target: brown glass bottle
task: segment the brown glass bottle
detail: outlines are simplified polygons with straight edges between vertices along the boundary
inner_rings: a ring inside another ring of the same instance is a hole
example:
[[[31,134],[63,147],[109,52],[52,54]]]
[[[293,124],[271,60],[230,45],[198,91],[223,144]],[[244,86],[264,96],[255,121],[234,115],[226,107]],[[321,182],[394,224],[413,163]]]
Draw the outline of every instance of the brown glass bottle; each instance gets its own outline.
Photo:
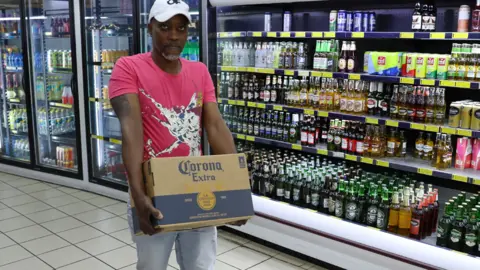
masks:
[[[425,122],[426,114],[426,109],[425,102],[426,104],[425,95],[425,89],[423,88],[429,88],[427,87],[417,87],[416,100],[416,107],[415,118],[415,122],[423,123]]]
[[[425,223],[423,213],[424,215],[422,201],[418,198],[417,201],[416,206],[412,212],[411,222],[410,227],[410,238],[416,239],[419,240],[422,238],[422,227]]]

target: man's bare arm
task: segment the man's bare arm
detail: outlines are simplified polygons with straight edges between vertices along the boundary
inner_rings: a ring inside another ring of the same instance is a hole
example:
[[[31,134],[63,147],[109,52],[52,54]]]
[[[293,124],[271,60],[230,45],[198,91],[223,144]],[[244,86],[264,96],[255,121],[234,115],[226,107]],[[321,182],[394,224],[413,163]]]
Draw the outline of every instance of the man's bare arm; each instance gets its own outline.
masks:
[[[226,125],[219,111],[217,103],[212,102],[204,103],[203,113],[204,111],[204,127],[207,132],[209,144],[210,144],[213,150],[214,154],[229,154],[236,153],[236,150],[231,132]]]

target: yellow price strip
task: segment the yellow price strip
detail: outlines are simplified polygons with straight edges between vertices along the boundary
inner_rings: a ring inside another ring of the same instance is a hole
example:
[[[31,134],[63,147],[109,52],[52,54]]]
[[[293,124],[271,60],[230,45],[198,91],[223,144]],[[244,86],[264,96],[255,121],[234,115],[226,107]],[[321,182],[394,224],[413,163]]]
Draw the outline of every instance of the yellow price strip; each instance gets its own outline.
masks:
[[[257,108],[260,108],[265,109],[266,108],[266,104],[262,103],[257,103]]]
[[[333,78],[333,73],[331,72],[322,72],[322,77],[329,78]]]
[[[240,139],[245,140],[246,139],[245,135],[241,134],[237,134],[237,138]]]
[[[314,38],[322,38],[323,36],[323,32],[311,32],[311,37]]]
[[[222,38],[228,37],[228,33],[222,32],[220,34],[219,32],[219,37]]]
[[[329,112],[323,111],[319,111],[317,112],[318,116],[323,117],[329,117]]]
[[[262,32],[252,32],[252,36],[255,37],[262,37]]]
[[[361,76],[360,74],[349,74],[348,77],[350,80],[360,80]]]
[[[247,102],[247,106],[250,107],[255,107],[258,105],[254,102]]]
[[[412,123],[411,122],[410,127],[411,129],[422,130],[422,131],[425,130],[425,126],[424,124]]]
[[[235,67],[227,66],[222,66],[221,69],[223,71],[236,71],[236,68]]]
[[[305,208],[306,210],[312,212],[317,213],[318,211],[308,208]]]
[[[464,88],[468,89],[471,88],[471,84],[470,82],[456,81],[455,83],[455,87],[460,88]]]
[[[346,160],[355,161],[357,161],[357,156],[348,154],[346,154],[345,157]]]
[[[302,150],[302,146],[297,144],[292,144],[291,147],[293,150],[300,150],[301,151]]]
[[[278,105],[274,105],[273,108],[273,110],[282,111],[283,110],[283,106]]]
[[[430,169],[422,168],[418,168],[417,172],[420,174],[428,175],[431,176],[433,175],[433,171]]]
[[[304,109],[304,114],[310,115],[314,115],[314,110],[306,109]]]
[[[412,32],[401,32],[400,34],[400,38],[405,39],[413,39],[414,37],[414,33]]]
[[[364,38],[365,33],[363,32],[353,32],[352,34],[352,38]]]
[[[322,77],[323,74],[321,73],[323,72],[313,71],[311,72],[311,76],[316,77]]]
[[[378,166],[385,167],[389,167],[389,162],[380,160],[376,160],[376,165]]]
[[[275,32],[267,32],[267,37],[276,37],[277,35],[277,33]]]
[[[328,150],[324,149],[317,149],[317,154],[324,155],[328,155]]]
[[[423,85],[434,86],[435,84],[435,80],[431,79],[421,79],[420,83]]]
[[[380,229],[375,227],[369,226],[367,226],[367,228],[375,230],[380,231]]]
[[[121,145],[122,143],[122,141],[117,139],[110,138],[109,141],[114,144]]]
[[[430,33],[430,39],[445,39],[445,33],[444,33],[438,32],[440,33]]]
[[[458,129],[457,130],[457,135],[471,137],[472,135],[472,130]]]
[[[103,136],[93,135],[90,136],[93,138],[98,140],[102,140],[105,138]]]
[[[468,39],[469,37],[469,33],[463,33],[456,32],[452,33],[452,38],[455,39]]]
[[[473,184],[478,185],[480,185],[480,179],[473,179]]]
[[[378,125],[378,119],[374,118],[366,117],[365,122],[369,124],[374,124]]]
[[[398,127],[399,125],[398,121],[390,120],[386,120],[386,124],[387,126]]]
[[[253,136],[246,136],[246,140],[249,141],[255,141],[255,137]]]
[[[440,81],[440,86],[445,87],[455,87],[455,81],[443,80]]]
[[[245,101],[239,100],[236,102],[238,106],[245,106]]]
[[[414,78],[401,77],[400,79],[400,83],[403,84],[414,84]]]
[[[430,132],[434,132],[438,133],[440,128],[439,126],[427,125],[425,125],[425,130]]]
[[[455,128],[443,127],[442,126],[441,130],[443,133],[455,135],[456,134],[456,130]]]
[[[293,76],[294,74],[294,70],[284,70],[284,75],[289,76]]]
[[[334,38],[336,37],[336,33],[334,32],[324,32],[324,38]]]
[[[240,72],[247,72],[248,68],[247,70],[247,67],[237,67],[237,71]]]
[[[281,32],[280,35],[280,37],[284,38],[288,38],[291,37],[290,32]]]
[[[373,164],[373,159],[364,157],[361,157],[361,162],[368,164]]]
[[[228,104],[231,105],[236,105],[236,101],[234,100],[228,100]]]
[[[453,175],[452,178],[453,180],[467,183],[468,181],[468,177],[464,176],[457,175]]]
[[[306,37],[306,33],[304,32],[296,32],[295,35],[295,37],[299,38],[303,38]]]
[[[247,72],[256,72],[256,68],[252,67],[248,67],[247,70]]]

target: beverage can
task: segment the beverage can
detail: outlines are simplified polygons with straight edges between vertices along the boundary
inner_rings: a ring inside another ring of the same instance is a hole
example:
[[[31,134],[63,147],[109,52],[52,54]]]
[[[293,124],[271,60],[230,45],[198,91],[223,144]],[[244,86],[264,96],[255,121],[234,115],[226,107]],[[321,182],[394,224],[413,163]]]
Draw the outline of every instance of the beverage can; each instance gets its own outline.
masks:
[[[264,19],[264,31],[269,32],[267,31],[271,31],[271,16],[272,16],[271,12],[265,12]]]
[[[337,10],[333,10],[330,12],[329,21],[329,31],[337,31],[337,18],[338,12]]]
[[[462,128],[469,129],[471,125],[471,121],[472,115],[473,105],[470,103],[465,103],[461,105],[460,122],[460,127]]]
[[[340,10],[338,11],[337,22],[337,31],[342,32],[346,31],[346,11],[344,10]]]
[[[362,30],[363,32],[367,32],[368,31],[369,21],[369,12],[362,12]]]
[[[458,102],[455,102],[451,103],[449,112],[448,125],[451,127],[458,128],[460,125],[460,113],[462,104]]]
[[[437,78],[438,70],[438,65],[439,55],[431,54],[429,55],[427,55],[427,59],[426,76],[427,79],[435,79]]]
[[[349,32],[353,31],[353,13],[351,11],[347,11],[346,16],[346,22],[345,31]]]
[[[285,11],[283,15],[283,31],[286,32],[287,32],[291,31],[292,17],[292,13],[289,11]]]
[[[362,30],[362,12],[358,11],[355,11],[353,17],[354,24],[353,27],[353,31],[356,32],[361,32]]]
[[[370,56],[371,51],[370,53],[370,51],[366,51],[364,54],[364,65],[363,72],[368,73],[369,67],[368,68]]]
[[[446,80],[447,78],[450,55],[440,55],[439,54],[438,59],[437,75],[436,79]]]
[[[415,77],[418,78],[426,78],[427,59],[427,55],[425,54],[419,54],[417,55],[416,66]]]
[[[403,54],[402,52],[401,59],[401,76],[407,76],[407,57],[408,53],[404,52]]]
[[[406,65],[406,72],[405,76],[408,77],[415,77],[416,73],[417,54],[413,53],[408,53],[406,59],[407,64]]]
[[[470,11],[470,7],[467,5],[462,5],[459,10],[458,17],[458,24],[457,32],[468,32],[469,30]]]
[[[369,12],[368,15],[369,16],[368,23],[368,30],[369,32],[373,32],[376,31],[376,13],[374,12]]]
[[[473,104],[471,123],[470,128],[473,130],[480,130],[480,103],[477,102]]]

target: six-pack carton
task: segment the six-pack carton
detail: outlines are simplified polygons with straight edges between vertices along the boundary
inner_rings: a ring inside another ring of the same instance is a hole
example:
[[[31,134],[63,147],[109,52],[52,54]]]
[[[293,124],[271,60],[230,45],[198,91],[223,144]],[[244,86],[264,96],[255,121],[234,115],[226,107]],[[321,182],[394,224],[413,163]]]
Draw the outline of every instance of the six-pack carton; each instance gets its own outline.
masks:
[[[153,158],[143,164],[144,179],[147,195],[152,198],[154,206],[162,212],[164,218],[159,220],[152,218],[152,223],[155,229],[165,232],[193,229],[203,227],[223,225],[227,223],[249,219],[254,215],[247,162],[245,154],[233,154],[229,155],[221,155],[194,157]],[[132,199],[132,208],[134,224],[134,230],[136,234],[141,234],[139,223]]]

